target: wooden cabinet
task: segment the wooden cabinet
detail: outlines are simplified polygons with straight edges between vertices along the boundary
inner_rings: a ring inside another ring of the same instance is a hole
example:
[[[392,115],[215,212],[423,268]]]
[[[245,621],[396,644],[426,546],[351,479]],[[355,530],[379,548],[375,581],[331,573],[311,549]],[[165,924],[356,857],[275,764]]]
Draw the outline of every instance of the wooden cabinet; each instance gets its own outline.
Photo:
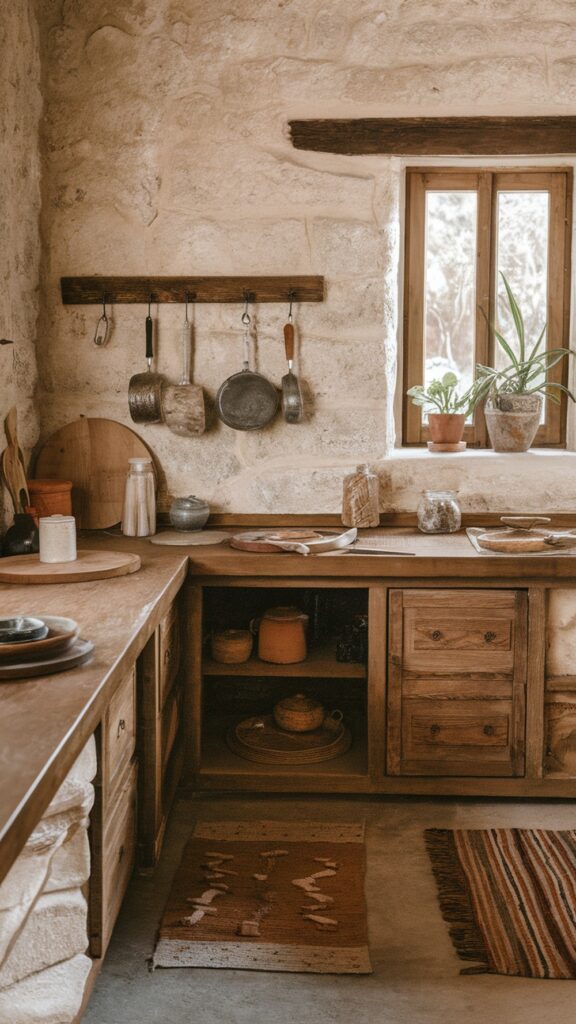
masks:
[[[97,735],[99,763],[95,784],[95,801],[91,816],[90,834],[92,867],[89,891],[89,928],[90,952],[93,957],[104,956],[135,862],[136,844],[137,784],[138,767],[135,753],[136,741],[136,671],[133,667],[120,685],[109,703]]]
[[[139,867],[143,870],[154,868],[160,854],[167,820],[181,772],[183,759],[183,737],[182,720],[183,698],[183,680],[181,670],[181,637],[179,604],[175,601],[148,642],[140,658],[138,686],[139,700],[139,736],[140,758],[139,791]]]
[[[525,700],[527,656],[527,598],[525,590],[391,590],[389,610],[388,729],[387,772],[393,775],[522,776],[524,772]]]

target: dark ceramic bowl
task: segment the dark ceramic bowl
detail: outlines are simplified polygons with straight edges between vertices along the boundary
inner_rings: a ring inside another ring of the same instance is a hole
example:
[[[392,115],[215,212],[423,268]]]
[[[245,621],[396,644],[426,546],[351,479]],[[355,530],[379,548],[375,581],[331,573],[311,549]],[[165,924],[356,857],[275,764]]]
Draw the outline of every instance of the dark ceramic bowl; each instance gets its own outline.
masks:
[[[5,643],[9,643],[28,642],[41,639],[47,636],[49,629],[47,625],[40,619],[20,616],[21,617],[5,618],[0,619],[0,644]]]

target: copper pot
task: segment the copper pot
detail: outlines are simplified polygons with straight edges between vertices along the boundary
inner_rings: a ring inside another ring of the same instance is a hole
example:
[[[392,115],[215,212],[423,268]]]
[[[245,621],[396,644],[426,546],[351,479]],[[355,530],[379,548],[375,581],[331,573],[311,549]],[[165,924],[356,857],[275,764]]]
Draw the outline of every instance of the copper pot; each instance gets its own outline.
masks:
[[[261,660],[279,664],[288,664],[297,663],[305,660],[307,655],[306,634],[308,622],[308,616],[296,607],[290,606],[284,606],[268,609],[260,619],[252,621],[250,625],[253,632],[258,633],[258,655]]]

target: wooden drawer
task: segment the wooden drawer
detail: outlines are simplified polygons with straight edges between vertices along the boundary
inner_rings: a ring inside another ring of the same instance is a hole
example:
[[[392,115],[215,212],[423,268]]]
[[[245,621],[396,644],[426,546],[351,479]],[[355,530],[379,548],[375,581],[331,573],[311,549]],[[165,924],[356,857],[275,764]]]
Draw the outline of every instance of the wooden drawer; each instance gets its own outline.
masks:
[[[115,802],[107,809],[104,830],[102,853],[102,933],[104,949],[106,948],[128,885],[135,864],[136,837],[137,762],[131,761],[119,782]]]
[[[473,776],[514,774],[512,740],[514,732],[512,701],[452,701],[449,705],[444,701],[426,701],[408,700],[404,703],[402,721],[402,768],[404,774],[432,774]]]
[[[440,673],[464,672],[511,673],[514,662],[514,649],[516,637],[517,592],[511,591],[403,591],[403,630],[402,661],[404,670],[415,672]]]
[[[136,738],[136,674],[134,668],[121,684],[109,703],[103,722],[103,760],[102,783],[105,791],[109,793],[114,787],[119,776],[125,765],[131,758],[135,748]]]
[[[178,605],[175,601],[159,626],[159,707],[163,707],[176,677],[180,664],[181,650]]]

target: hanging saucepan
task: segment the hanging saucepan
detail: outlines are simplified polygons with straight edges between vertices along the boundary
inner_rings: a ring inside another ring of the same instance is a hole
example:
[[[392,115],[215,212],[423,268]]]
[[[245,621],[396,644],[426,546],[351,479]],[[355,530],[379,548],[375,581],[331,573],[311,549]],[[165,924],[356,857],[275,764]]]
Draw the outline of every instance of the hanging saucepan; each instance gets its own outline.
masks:
[[[242,316],[242,323],[244,327],[244,358],[243,369],[225,380],[220,387],[216,397],[216,409],[218,417],[227,425],[234,429],[244,431],[262,428],[273,419],[278,409],[279,403],[278,392],[272,383],[261,374],[249,369],[249,334],[251,319],[246,308]]]
[[[148,304],[148,313],[145,324],[146,336],[146,348],[145,353],[148,368],[146,372],[133,375],[130,380],[128,397],[130,414],[133,421],[139,423],[147,422],[152,423],[163,421],[161,394],[164,378],[159,374],[152,371],[151,366],[153,359],[153,323],[150,310],[152,299],[151,295]]]

